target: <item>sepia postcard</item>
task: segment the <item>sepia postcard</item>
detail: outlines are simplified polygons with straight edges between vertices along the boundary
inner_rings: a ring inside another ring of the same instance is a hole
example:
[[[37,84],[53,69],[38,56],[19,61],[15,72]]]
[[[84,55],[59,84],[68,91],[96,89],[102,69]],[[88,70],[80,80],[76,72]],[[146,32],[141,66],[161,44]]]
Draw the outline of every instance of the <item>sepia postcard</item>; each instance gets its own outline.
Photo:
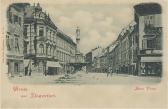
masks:
[[[13,109],[36,108],[98,108],[131,109],[139,108],[151,109],[155,108],[160,109],[167,109],[167,76],[168,70],[166,69],[168,52],[167,47],[167,12],[168,1],[164,0],[117,0],[119,1],[111,0],[13,0],[1,0],[1,9],[0,13],[1,17],[1,38],[0,42],[1,52],[1,64],[0,68],[1,74],[1,109],[11,108]]]

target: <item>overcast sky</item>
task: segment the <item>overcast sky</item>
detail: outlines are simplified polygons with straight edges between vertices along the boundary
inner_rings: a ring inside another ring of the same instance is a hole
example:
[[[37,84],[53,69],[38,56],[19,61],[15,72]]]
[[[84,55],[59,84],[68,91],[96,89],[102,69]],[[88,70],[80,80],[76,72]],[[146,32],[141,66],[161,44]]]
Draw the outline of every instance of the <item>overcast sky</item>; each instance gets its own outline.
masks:
[[[116,40],[117,37],[120,31],[126,26],[133,20],[133,14],[134,10],[133,9],[133,5],[105,5],[50,5],[42,4],[42,6],[43,10],[50,14],[50,16],[53,21],[58,27],[59,28],[68,35],[71,36],[74,41],[75,41],[75,30],[78,25],[81,31],[80,39],[81,37],[80,44],[80,48],[81,52],[86,53],[97,46],[100,46],[105,47],[115,40]]]

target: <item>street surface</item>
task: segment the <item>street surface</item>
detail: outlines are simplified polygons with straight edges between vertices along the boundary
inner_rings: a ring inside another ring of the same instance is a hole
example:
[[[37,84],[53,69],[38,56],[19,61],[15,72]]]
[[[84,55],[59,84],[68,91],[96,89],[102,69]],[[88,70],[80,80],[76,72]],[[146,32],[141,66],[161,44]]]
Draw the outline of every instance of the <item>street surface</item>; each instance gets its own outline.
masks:
[[[56,75],[48,76],[50,75],[44,76],[45,75],[34,73],[36,74],[32,74],[32,76],[13,77],[11,77],[9,78],[12,83],[17,83],[34,84],[74,84],[78,85],[83,84],[105,84],[103,85],[110,84],[153,84],[158,83],[162,80],[161,79],[160,77],[143,77],[130,75],[120,74],[113,74],[111,77],[109,74],[108,78],[106,73],[90,73],[92,72],[87,73],[83,71],[81,71],[74,74],[65,75]]]

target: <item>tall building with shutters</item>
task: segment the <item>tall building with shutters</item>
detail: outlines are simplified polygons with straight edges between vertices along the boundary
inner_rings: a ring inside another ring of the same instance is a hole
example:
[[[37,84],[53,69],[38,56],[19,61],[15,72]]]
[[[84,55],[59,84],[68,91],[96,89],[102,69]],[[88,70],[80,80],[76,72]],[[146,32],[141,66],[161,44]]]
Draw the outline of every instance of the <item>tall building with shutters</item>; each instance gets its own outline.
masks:
[[[22,9],[18,6],[15,4],[10,4],[7,10],[7,28],[6,39],[7,55],[6,53],[7,60],[8,74],[11,76],[19,75],[22,76],[24,72],[24,68],[23,59],[24,59],[23,52],[23,23],[24,17],[23,19],[24,14]]]
[[[139,74],[137,75],[157,75],[161,76],[162,68],[162,28],[161,18],[162,12],[161,7],[159,4],[155,3],[142,3],[134,6],[135,14],[135,22],[137,23],[138,35],[139,38],[138,43],[138,61],[138,70]]]

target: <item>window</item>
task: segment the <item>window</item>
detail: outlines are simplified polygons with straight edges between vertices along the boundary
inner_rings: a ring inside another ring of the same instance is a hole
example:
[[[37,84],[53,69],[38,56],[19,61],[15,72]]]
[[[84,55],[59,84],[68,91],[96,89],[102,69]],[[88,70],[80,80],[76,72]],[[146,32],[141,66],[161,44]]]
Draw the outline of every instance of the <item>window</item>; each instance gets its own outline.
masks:
[[[16,15],[14,15],[14,23],[18,23],[18,16]]]
[[[50,50],[50,55],[52,56],[53,47],[51,45]]]
[[[157,39],[153,38],[151,39],[144,39],[142,42],[142,48],[145,49],[152,49],[156,48],[156,43],[157,45],[156,40]]]
[[[40,54],[44,54],[44,48],[43,44],[40,44],[39,46],[40,50]]]
[[[9,12],[9,22],[12,23],[12,12]]]
[[[155,48],[155,40],[147,40],[147,48]]]
[[[53,49],[53,56],[55,56],[55,46]]]
[[[6,38],[7,50],[11,50],[10,41],[9,36],[7,34]]]
[[[50,30],[50,40],[53,40],[51,38],[52,32]]]
[[[45,28],[41,27],[39,29],[39,36],[44,36],[44,29]]]
[[[150,16],[150,19],[153,19],[153,16]]]
[[[25,37],[27,36],[28,26],[29,25],[24,25],[24,33],[23,33]]]
[[[50,55],[50,46],[48,46],[47,51],[48,55]]]
[[[48,55],[48,46],[46,46],[46,55]]]
[[[20,16],[18,20],[19,22],[20,27],[21,25],[21,21],[22,23],[21,18]]]
[[[146,40],[142,40],[142,49],[146,49]]]
[[[15,63],[14,66],[14,72],[19,72],[19,67],[18,63]]]
[[[15,50],[19,52],[19,45],[18,38],[15,38]]]

